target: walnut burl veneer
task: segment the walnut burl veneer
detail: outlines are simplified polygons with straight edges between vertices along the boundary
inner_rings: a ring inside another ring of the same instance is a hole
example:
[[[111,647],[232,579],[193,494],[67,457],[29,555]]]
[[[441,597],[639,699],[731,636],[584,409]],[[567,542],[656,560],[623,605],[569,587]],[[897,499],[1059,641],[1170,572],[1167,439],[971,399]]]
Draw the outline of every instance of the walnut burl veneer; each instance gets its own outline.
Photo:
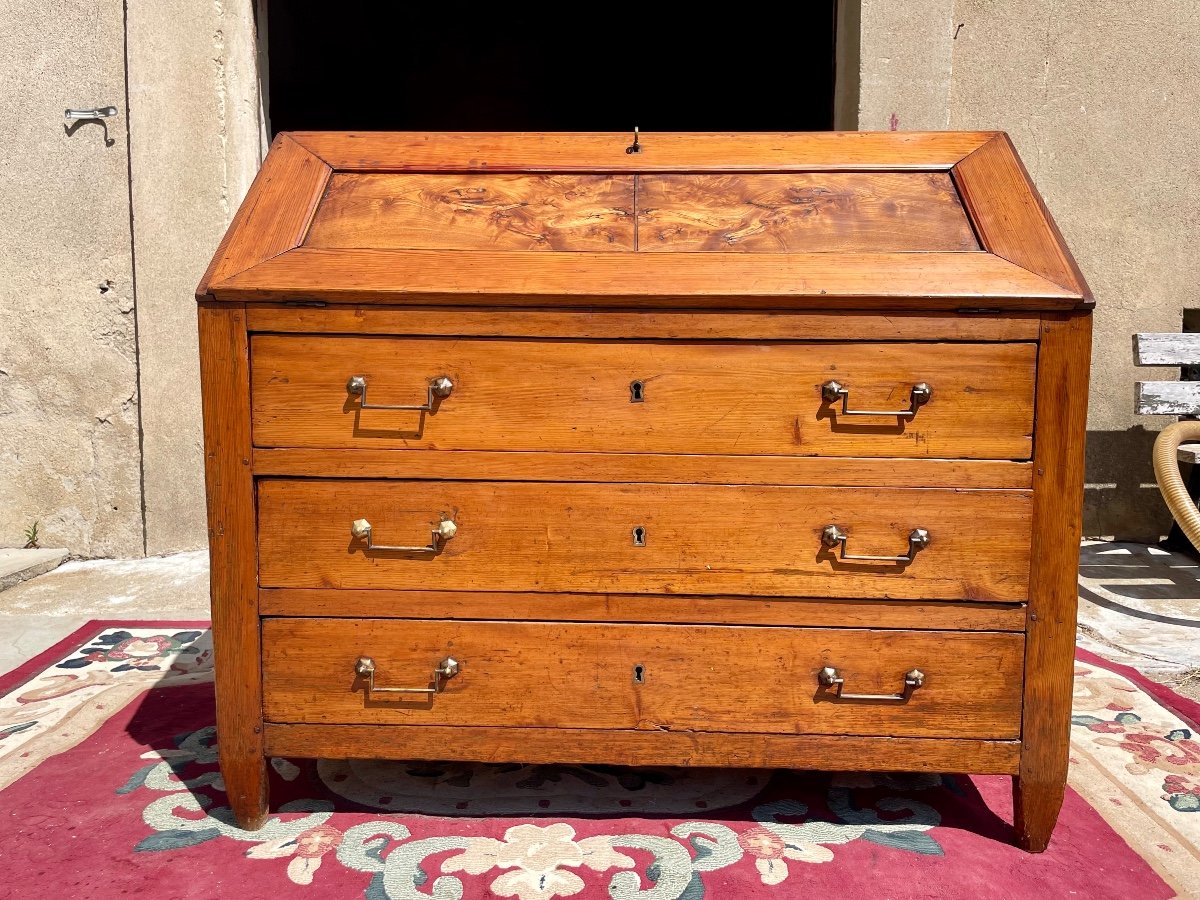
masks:
[[[1000,133],[648,134],[631,154],[627,134],[296,133],[279,135],[198,289],[220,757],[231,804],[242,827],[259,828],[268,813],[265,758],[272,755],[1003,773],[1014,776],[1016,838],[1031,852],[1046,848],[1063,796],[1066,775],[1092,298],[1007,136]]]

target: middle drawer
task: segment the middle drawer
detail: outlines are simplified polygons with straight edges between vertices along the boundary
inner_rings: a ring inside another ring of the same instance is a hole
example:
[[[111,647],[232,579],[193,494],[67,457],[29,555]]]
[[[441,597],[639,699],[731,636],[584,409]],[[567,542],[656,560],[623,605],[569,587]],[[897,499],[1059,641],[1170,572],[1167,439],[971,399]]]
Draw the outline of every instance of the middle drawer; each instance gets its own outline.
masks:
[[[256,447],[567,451],[641,453],[997,459],[1026,460],[1031,454],[1036,343],[800,342],[681,342],[452,339],[263,334],[252,339],[253,434]]]
[[[792,487],[782,486],[262,479],[258,484],[260,583],[261,587],[720,594],[845,598],[859,597],[1020,602],[1027,599],[1030,546],[1031,492],[1018,490],[980,490]]]

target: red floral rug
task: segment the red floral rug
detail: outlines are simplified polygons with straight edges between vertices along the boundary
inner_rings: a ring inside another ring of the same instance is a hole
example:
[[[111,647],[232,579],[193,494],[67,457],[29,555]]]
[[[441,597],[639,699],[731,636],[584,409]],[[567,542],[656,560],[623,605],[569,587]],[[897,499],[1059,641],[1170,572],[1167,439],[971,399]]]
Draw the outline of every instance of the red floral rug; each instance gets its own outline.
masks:
[[[231,823],[217,764],[207,623],[95,623],[0,679],[0,897],[145,895],[174,898],[477,898],[645,898],[649,900],[821,897],[1170,897],[1200,891],[1200,745],[1194,739],[1198,707],[1129,670],[1081,652],[1077,672],[1072,782],[1050,850],[1027,856],[1011,845],[1009,779],[1001,777],[836,774],[778,771],[286,760],[272,761],[272,818],[259,832],[244,832]]]

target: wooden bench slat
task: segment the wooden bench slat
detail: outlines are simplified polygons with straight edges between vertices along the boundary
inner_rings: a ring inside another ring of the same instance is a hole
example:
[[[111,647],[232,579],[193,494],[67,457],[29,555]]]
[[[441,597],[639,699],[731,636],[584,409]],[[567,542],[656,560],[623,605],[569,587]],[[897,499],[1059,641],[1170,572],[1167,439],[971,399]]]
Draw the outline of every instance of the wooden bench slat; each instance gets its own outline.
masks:
[[[1136,382],[1136,413],[1147,415],[1200,415],[1200,381],[1183,381],[1179,382]]]
[[[1175,366],[1200,364],[1200,333],[1140,333],[1133,336],[1134,365],[1143,366]]]

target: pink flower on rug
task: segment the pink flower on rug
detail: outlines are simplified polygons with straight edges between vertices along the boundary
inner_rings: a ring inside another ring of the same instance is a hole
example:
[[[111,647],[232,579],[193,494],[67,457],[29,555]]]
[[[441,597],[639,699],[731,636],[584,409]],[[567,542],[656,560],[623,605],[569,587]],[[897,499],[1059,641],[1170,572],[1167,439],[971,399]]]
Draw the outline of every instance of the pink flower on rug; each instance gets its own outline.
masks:
[[[1168,793],[1174,795],[1191,795],[1200,797],[1200,780],[1194,780],[1183,776],[1171,774],[1164,779],[1163,789]]]
[[[105,654],[99,654],[98,658],[102,659],[106,657],[112,660],[121,660],[135,658],[143,659],[156,658],[167,653],[178,643],[163,635],[143,637],[131,637],[120,642]]]
[[[787,863],[788,859],[812,863],[825,863],[835,858],[833,852],[823,845],[807,842],[789,843],[766,826],[754,826],[738,835],[738,843],[746,853],[756,858],[755,864],[763,883],[767,885],[779,884],[787,878],[789,871]]]
[[[320,867],[324,855],[338,846],[343,838],[342,831],[325,824],[308,829],[293,838],[283,838],[265,842],[247,851],[246,856],[253,859],[272,859],[293,856],[287,867],[288,878],[299,886],[312,884],[314,874]]]
[[[585,887],[583,880],[574,872],[563,870],[562,866],[577,867],[582,865],[597,871],[613,868],[632,868],[635,860],[612,849],[609,836],[598,836],[575,841],[575,829],[567,823],[556,823],[545,827],[529,824],[517,825],[506,830],[503,841],[487,838],[473,838],[462,853],[444,860],[442,872],[464,872],[476,875],[498,868],[515,870],[499,875],[490,886],[498,896],[517,897],[521,900],[550,900],[554,897],[576,895]]]

